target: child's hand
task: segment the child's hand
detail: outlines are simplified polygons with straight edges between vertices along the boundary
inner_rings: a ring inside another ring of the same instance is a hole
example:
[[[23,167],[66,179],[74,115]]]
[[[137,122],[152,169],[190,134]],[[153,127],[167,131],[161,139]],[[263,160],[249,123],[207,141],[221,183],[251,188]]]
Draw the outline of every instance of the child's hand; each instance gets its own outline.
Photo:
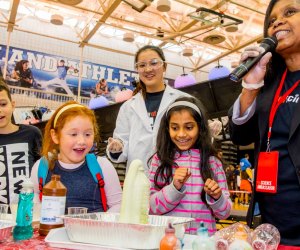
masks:
[[[182,168],[180,167],[176,169],[173,178],[173,184],[177,190],[180,190],[191,175],[190,169],[188,168]]]
[[[222,191],[217,182],[216,181],[209,178],[208,178],[205,183],[204,187],[204,191],[210,196],[216,200],[218,200],[220,197],[222,193]]]

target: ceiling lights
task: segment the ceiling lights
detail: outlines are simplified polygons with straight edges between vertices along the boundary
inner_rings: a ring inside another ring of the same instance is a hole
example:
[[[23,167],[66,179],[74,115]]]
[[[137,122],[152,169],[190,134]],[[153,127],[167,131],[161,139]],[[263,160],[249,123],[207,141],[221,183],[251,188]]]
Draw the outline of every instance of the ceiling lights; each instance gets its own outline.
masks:
[[[128,42],[133,42],[134,40],[134,34],[131,32],[127,32],[125,33],[124,33],[123,37],[123,41]]]
[[[142,12],[146,9],[145,8],[149,7],[153,1],[154,0],[121,0],[124,2],[129,5],[135,10],[141,13]]]
[[[71,5],[76,5],[82,2],[84,0],[58,0],[58,2],[60,2],[64,4]]]
[[[225,27],[225,31],[228,32],[234,32],[238,31],[238,25],[234,24],[235,25],[232,25]]]
[[[50,22],[55,25],[62,25],[64,20],[63,16],[62,16],[58,14],[55,14],[51,15],[51,17]]]
[[[225,77],[229,75],[230,73],[229,69],[224,66],[221,65],[217,65],[217,66],[211,69],[208,76],[209,80],[217,79]]]
[[[156,36],[159,37],[163,38],[164,36],[164,31],[161,30],[161,27],[158,27],[156,32]]]
[[[196,80],[194,76],[190,74],[182,74],[176,78],[174,83],[174,87],[177,88],[182,88],[187,86],[194,85],[196,82]]]
[[[171,4],[169,0],[158,0],[157,5],[157,10],[161,12],[166,12],[170,11],[171,7]]]
[[[203,38],[203,42],[213,45],[221,43],[225,41],[225,37],[222,35],[216,32],[211,32],[210,34]]]
[[[182,88],[188,86],[193,85],[197,82],[196,81],[195,77],[191,74],[187,74],[186,75],[185,70],[183,66],[183,74],[179,75],[175,80],[174,85],[175,88]]]
[[[188,57],[192,56],[193,54],[193,49],[189,48],[184,48],[182,51],[182,55]]]
[[[211,9],[203,8],[205,7],[200,7],[195,11],[191,13],[188,14],[189,17],[193,19],[197,20],[201,22],[208,23],[212,23],[211,19],[212,20],[215,20],[217,17],[220,21],[220,25],[222,26],[237,25],[243,23],[243,20],[227,15],[222,12],[218,12]]]

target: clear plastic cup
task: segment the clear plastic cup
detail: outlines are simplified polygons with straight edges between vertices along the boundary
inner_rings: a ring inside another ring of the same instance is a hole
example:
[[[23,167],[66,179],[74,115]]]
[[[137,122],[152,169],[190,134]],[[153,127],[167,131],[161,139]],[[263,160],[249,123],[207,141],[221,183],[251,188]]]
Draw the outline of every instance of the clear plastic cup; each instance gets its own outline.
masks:
[[[68,207],[68,215],[79,214],[83,214],[87,213],[88,208],[84,207]]]
[[[272,250],[276,250],[280,242],[280,234],[277,228],[271,224],[265,223],[260,225],[252,232],[252,246],[254,250],[267,250],[265,249]]]
[[[17,203],[11,203],[10,205],[10,209],[12,216],[12,221],[15,222],[16,222],[17,211],[18,205]]]
[[[8,205],[6,204],[0,204],[0,220],[5,220],[8,212]]]

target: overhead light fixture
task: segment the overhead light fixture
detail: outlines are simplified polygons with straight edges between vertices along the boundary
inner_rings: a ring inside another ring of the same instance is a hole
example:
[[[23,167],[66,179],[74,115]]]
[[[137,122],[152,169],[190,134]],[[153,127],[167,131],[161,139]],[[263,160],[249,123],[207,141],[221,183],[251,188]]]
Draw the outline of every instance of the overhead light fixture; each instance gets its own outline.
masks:
[[[84,0],[58,0],[58,2],[60,2],[64,4],[71,5],[76,5],[82,2]]]
[[[141,13],[143,11],[148,7],[149,7],[154,0],[121,0],[124,2],[129,5],[135,10]]]
[[[63,16],[62,16],[58,14],[55,14],[51,15],[51,17],[50,22],[55,25],[62,25],[64,20]]]
[[[234,32],[238,31],[238,25],[234,24],[235,25],[232,25],[225,27],[225,31],[228,32]]]
[[[182,51],[182,55],[186,57],[194,56],[193,55],[193,49],[189,48],[184,48]]]
[[[156,36],[159,37],[163,38],[164,36],[164,31],[161,30],[161,27],[158,27],[156,32]]]
[[[216,20],[214,19],[219,18],[220,22],[220,25],[224,27],[236,24],[237,25],[243,23],[243,20],[224,14],[224,12],[218,12],[211,9],[203,8],[205,7],[200,7],[193,12],[188,14],[189,17],[196,20],[203,22],[207,24],[213,22],[210,20]],[[216,17],[212,17],[213,14]]]
[[[92,98],[91,97],[89,104],[89,108],[92,109],[100,108],[106,106],[110,105],[109,104],[109,102],[107,98],[103,96],[98,96],[100,97]]]
[[[187,86],[194,85],[196,82],[196,80],[194,76],[190,74],[186,74],[183,66],[183,74],[182,74],[175,79],[174,86],[176,88],[182,88]]]
[[[170,11],[171,7],[171,4],[169,0],[158,0],[157,5],[157,10],[161,12],[166,12]]]
[[[224,66],[219,64],[219,63],[218,61],[218,65],[211,69],[208,76],[209,80],[212,80],[228,76],[230,73],[229,69]]]
[[[221,43],[225,41],[225,36],[224,36],[220,33],[215,32],[211,32],[211,33],[207,35],[207,36],[203,38],[203,42],[214,45],[217,44]]]
[[[127,32],[125,33],[124,33],[123,37],[123,41],[128,42],[133,42],[134,40],[134,34],[131,32]]]

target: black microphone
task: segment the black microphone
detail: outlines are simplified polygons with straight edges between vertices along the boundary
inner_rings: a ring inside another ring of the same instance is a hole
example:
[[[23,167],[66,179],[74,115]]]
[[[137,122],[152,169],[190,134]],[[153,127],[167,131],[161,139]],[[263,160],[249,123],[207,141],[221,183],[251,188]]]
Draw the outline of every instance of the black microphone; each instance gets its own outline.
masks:
[[[230,73],[229,78],[233,81],[237,82],[241,80],[246,73],[260,60],[267,52],[271,52],[274,51],[278,43],[276,37],[267,37],[263,39],[264,40],[260,43],[260,47],[264,48],[264,52],[260,53],[257,57],[250,57],[246,59],[246,60]]]

